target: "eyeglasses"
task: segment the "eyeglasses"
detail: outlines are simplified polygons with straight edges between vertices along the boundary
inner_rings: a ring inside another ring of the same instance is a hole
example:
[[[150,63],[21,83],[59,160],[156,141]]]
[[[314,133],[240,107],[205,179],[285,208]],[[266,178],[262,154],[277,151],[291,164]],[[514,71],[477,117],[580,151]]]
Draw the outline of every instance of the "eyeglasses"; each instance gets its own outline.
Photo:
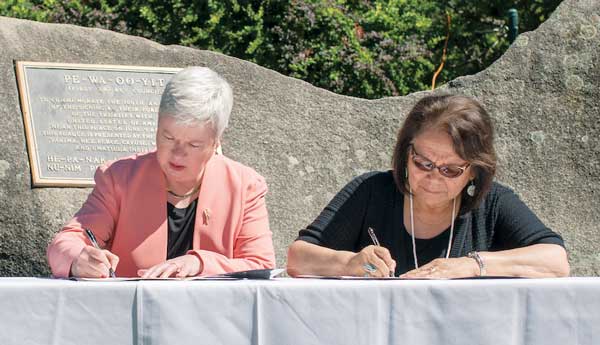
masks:
[[[413,162],[417,168],[423,171],[429,172],[437,168],[442,176],[449,178],[454,178],[458,177],[463,174],[466,169],[470,166],[470,163],[466,163],[466,164],[462,166],[456,165],[447,165],[437,166],[432,162],[423,156],[420,155],[416,152],[413,144],[411,144],[412,156]]]

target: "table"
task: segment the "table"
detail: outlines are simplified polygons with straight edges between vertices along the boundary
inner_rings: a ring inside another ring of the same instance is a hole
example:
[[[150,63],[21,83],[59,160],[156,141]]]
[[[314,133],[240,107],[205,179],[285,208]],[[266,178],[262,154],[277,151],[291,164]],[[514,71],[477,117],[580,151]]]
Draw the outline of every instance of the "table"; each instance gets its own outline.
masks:
[[[27,278],[0,278],[0,345],[52,344],[57,345],[82,344],[177,344],[420,344],[600,344],[600,278],[512,279],[378,281],[351,281],[285,278],[268,281],[155,281],[93,282]]]

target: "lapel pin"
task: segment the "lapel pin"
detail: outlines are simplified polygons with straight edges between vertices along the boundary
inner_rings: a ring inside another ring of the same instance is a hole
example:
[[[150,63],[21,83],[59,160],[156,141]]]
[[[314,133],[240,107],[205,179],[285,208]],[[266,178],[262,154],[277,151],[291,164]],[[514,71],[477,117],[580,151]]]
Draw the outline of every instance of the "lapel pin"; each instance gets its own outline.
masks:
[[[208,225],[210,218],[210,209],[206,208],[203,211],[203,223],[204,225]]]

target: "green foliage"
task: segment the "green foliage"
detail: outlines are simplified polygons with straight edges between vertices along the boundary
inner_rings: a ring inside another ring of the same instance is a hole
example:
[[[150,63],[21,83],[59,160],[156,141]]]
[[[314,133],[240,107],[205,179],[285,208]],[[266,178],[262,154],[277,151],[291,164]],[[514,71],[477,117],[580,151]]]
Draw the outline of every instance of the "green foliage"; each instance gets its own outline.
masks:
[[[551,14],[562,0],[514,0],[510,1],[502,0],[475,1],[461,0],[446,0],[443,7],[452,16],[452,24],[447,62],[441,80],[448,81],[458,76],[476,73],[484,69],[500,57],[510,45],[508,38],[508,22],[507,13],[509,9],[514,8],[518,10],[520,32],[534,30]],[[437,30],[443,30],[439,21]]]
[[[278,60],[263,58],[261,62],[266,66],[278,70],[287,75],[306,80],[315,85],[326,88],[338,93],[370,98],[402,94],[426,88],[428,83],[423,76],[431,72],[434,66],[430,58],[432,54],[420,32],[424,32],[431,27],[431,21],[423,13],[433,6],[418,0],[392,1],[333,1],[297,1],[287,8],[282,20],[269,29],[270,45],[265,47],[263,54],[277,57]]]
[[[509,8],[519,9],[521,32],[535,29],[554,9],[561,0],[493,0],[482,2],[462,0],[178,0],[4,0],[0,5],[0,15],[48,22],[67,23],[91,27],[99,27],[148,38],[164,44],[177,44],[216,51],[250,61],[341,94],[370,98],[404,94],[430,88],[433,75],[440,63],[447,30],[446,15],[450,15],[452,21],[446,64],[435,84],[440,85],[458,76],[475,73],[487,67],[509,47],[506,25],[506,14]]]

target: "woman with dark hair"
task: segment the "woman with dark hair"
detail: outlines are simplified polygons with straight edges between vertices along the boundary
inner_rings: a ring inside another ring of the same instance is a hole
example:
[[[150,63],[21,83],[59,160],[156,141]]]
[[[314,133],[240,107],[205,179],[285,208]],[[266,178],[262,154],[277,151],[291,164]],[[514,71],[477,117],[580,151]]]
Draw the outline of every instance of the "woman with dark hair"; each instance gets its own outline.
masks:
[[[371,172],[355,178],[338,193],[312,224],[300,231],[298,239],[290,246],[288,253],[288,272],[292,275],[343,275],[381,277],[393,274],[408,278],[452,278],[478,276],[554,277],[569,275],[569,266],[562,238],[543,224],[512,190],[493,181],[497,162],[493,142],[493,129],[490,117],[483,107],[473,99],[455,95],[433,95],[422,98],[410,112],[399,132],[393,156],[393,170],[385,172]]]

